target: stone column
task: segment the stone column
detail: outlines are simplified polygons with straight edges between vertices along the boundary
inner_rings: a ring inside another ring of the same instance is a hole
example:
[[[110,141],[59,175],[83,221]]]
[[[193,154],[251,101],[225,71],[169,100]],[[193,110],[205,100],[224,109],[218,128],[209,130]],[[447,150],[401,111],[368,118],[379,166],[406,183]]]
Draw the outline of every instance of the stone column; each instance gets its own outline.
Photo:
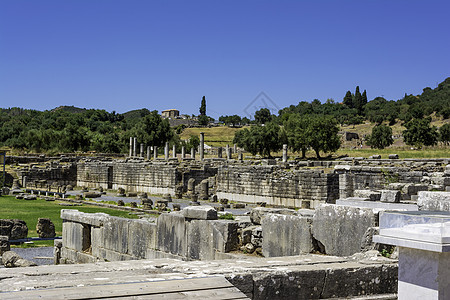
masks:
[[[23,176],[22,179],[22,185],[25,189],[27,186],[27,176]]]
[[[142,142],[140,145],[140,157],[144,158],[142,157],[144,157],[144,145]]]
[[[241,161],[243,161],[243,153],[241,152],[239,152],[238,156],[238,160]]]
[[[222,158],[222,147],[218,147],[217,152],[218,150],[218,158]]]
[[[237,146],[235,143],[233,146],[233,153],[236,154],[237,152]]]
[[[203,160],[204,158],[204,132],[200,132],[200,160]]]
[[[182,146],[181,151],[181,158],[184,159],[186,158],[185,150],[185,146]]]
[[[344,173],[339,173],[339,199],[343,199],[355,196],[354,195],[354,191],[353,176],[354,175],[349,172],[345,171],[342,172]]]
[[[151,147],[149,146],[147,146],[147,160],[150,160],[151,154]]]
[[[287,162],[288,157],[287,154],[287,150],[288,150],[287,148],[287,144],[283,144],[283,153],[282,160],[283,162]]]
[[[231,153],[231,149],[228,143],[226,146],[226,156],[227,160],[230,160],[232,158]]]
[[[191,158],[194,159],[195,159],[195,148],[193,148],[195,147],[191,148]]]
[[[132,157],[133,153],[133,137],[130,137],[129,153],[129,157]]]
[[[153,156],[154,160],[156,160],[158,156],[158,148],[157,146],[153,146]]]
[[[169,142],[166,142],[165,147],[165,152],[164,150],[165,156],[165,160],[168,160],[169,158]]]
[[[135,136],[133,139],[133,156],[135,157],[137,153],[137,139]]]
[[[176,158],[177,156],[176,151],[176,147],[177,146],[173,145],[173,158]]]

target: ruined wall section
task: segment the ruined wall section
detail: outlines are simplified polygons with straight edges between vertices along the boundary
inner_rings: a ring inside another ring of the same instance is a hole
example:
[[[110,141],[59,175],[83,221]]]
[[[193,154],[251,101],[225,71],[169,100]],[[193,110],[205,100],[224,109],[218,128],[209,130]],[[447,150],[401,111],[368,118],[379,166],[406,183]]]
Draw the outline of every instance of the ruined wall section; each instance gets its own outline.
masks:
[[[153,194],[175,193],[176,185],[184,185],[184,191],[187,191],[187,183],[190,178],[194,178],[196,187],[205,179],[210,179],[210,187],[214,189],[215,183],[215,177],[217,173],[217,167],[206,165],[179,166],[179,164],[162,162],[126,161],[121,162],[116,161],[112,162],[86,161],[78,164],[77,179],[77,185],[92,188],[97,188],[101,186],[105,189],[114,189],[123,188],[130,192],[145,192]]]
[[[55,184],[60,185],[75,185],[77,180],[77,167],[76,163],[61,164],[53,163],[55,164],[50,164],[44,167],[33,166],[27,166],[16,170],[19,180],[21,184],[25,184],[29,187],[34,187],[35,183],[44,181],[48,184],[51,185]]]
[[[220,198],[250,203],[265,202],[269,205],[277,205],[291,207],[297,207],[312,208],[316,207],[321,203],[333,203],[338,197],[339,184],[338,179],[338,175],[331,173],[325,173],[324,170],[316,170],[308,169],[294,170],[284,169],[277,166],[235,166],[231,165],[219,167],[217,178],[217,196]]]

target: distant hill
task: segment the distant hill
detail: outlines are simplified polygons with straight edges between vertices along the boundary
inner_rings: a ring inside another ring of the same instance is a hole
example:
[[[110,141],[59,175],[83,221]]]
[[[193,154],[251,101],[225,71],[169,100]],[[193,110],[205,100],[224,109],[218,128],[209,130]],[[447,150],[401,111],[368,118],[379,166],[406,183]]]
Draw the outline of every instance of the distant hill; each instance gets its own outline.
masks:
[[[148,109],[144,108],[140,109],[138,109],[129,111],[122,114],[124,117],[124,119],[128,119],[128,120],[132,119],[136,119],[144,117],[149,114],[150,114],[150,111]]]
[[[88,109],[84,108],[80,108],[73,106],[60,106],[51,110],[51,112],[55,112],[60,110],[65,111],[71,113],[81,113],[86,111]]]

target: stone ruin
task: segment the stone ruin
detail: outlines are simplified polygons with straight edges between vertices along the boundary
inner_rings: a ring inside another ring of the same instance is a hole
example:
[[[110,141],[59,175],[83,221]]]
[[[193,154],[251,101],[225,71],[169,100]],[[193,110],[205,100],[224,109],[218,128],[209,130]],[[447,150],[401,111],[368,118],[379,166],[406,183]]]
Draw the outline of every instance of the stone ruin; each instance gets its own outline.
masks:
[[[349,158],[332,161],[288,161],[264,160],[258,161],[222,159],[185,160],[177,161],[173,159],[149,161],[144,159],[129,158],[121,160],[80,160],[76,165],[75,184],[92,188],[122,189],[137,195],[143,193],[176,195],[191,199],[192,206],[204,199],[216,200],[221,199],[265,206],[252,209],[249,217],[238,217],[234,220],[218,220],[215,210],[202,206],[194,206],[177,212],[163,213],[153,222],[146,220],[127,220],[99,214],[87,214],[71,211],[63,211],[63,241],[56,242],[55,259],[57,263],[71,263],[141,259],[170,259],[193,260],[244,259],[243,255],[274,257],[325,254],[351,261],[362,259],[373,250],[389,249],[386,245],[373,242],[373,236],[379,233],[380,216],[386,211],[416,211],[437,210],[450,211],[450,172],[449,159],[434,159],[402,160],[392,155],[392,159],[370,158]],[[396,260],[380,263],[390,273],[376,276],[396,280]],[[395,292],[395,288],[383,286],[384,293]],[[149,204],[142,198],[142,204],[152,208],[153,203]]]

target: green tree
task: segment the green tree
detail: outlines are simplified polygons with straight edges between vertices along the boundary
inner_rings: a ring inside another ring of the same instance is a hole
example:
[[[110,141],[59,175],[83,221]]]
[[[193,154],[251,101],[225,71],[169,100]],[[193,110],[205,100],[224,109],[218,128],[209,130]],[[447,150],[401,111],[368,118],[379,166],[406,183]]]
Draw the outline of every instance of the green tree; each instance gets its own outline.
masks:
[[[414,146],[420,149],[423,146],[431,146],[436,144],[438,139],[438,132],[436,126],[430,127],[431,118],[430,117],[423,119],[414,119],[405,124],[406,130],[403,131],[404,142],[408,145]]]
[[[349,91],[348,90],[343,100],[343,104],[350,108],[354,108],[353,101],[353,97],[351,92]]]
[[[209,120],[208,116],[204,115],[200,115],[198,118],[198,122],[200,126],[207,126],[209,124]]]
[[[309,140],[308,143],[311,148],[315,151],[317,158],[320,158],[320,151],[327,153],[328,152],[333,152],[339,149],[341,142],[340,138],[338,135],[339,128],[337,123],[335,119],[329,116],[317,116],[313,117],[310,117],[307,122],[309,123],[306,130],[306,134]]]
[[[450,123],[447,123],[443,125],[439,128],[439,134],[440,140],[443,144],[448,145],[450,144]]]
[[[261,108],[260,110],[256,111],[254,116],[256,123],[260,124],[264,124],[270,121],[271,119],[271,114],[269,109],[265,108]]]
[[[367,138],[367,144],[371,146],[371,148],[383,149],[393,144],[392,131],[391,127],[381,124],[377,125],[372,128],[372,132]]]
[[[288,145],[293,151],[302,153],[302,158],[306,158],[306,152],[309,147],[309,137],[307,133],[307,129],[309,124],[308,119],[297,114],[290,114],[288,118],[284,123],[284,127],[287,137]]]
[[[131,131],[131,136],[137,137],[138,141],[147,145],[158,146],[162,146],[173,137],[173,132],[171,128],[167,119],[162,119],[156,110],[147,115],[139,121]]]
[[[205,116],[206,116],[206,101],[205,96],[203,96],[201,101],[201,105],[199,109],[200,115]]]
[[[236,132],[233,142],[237,144],[238,146],[243,148],[254,155],[259,154],[266,157],[271,157],[271,152],[281,150],[282,146],[286,141],[285,137],[279,126],[273,122],[269,122],[264,125],[266,126],[257,125],[253,126],[249,129],[246,128],[242,130]]]

